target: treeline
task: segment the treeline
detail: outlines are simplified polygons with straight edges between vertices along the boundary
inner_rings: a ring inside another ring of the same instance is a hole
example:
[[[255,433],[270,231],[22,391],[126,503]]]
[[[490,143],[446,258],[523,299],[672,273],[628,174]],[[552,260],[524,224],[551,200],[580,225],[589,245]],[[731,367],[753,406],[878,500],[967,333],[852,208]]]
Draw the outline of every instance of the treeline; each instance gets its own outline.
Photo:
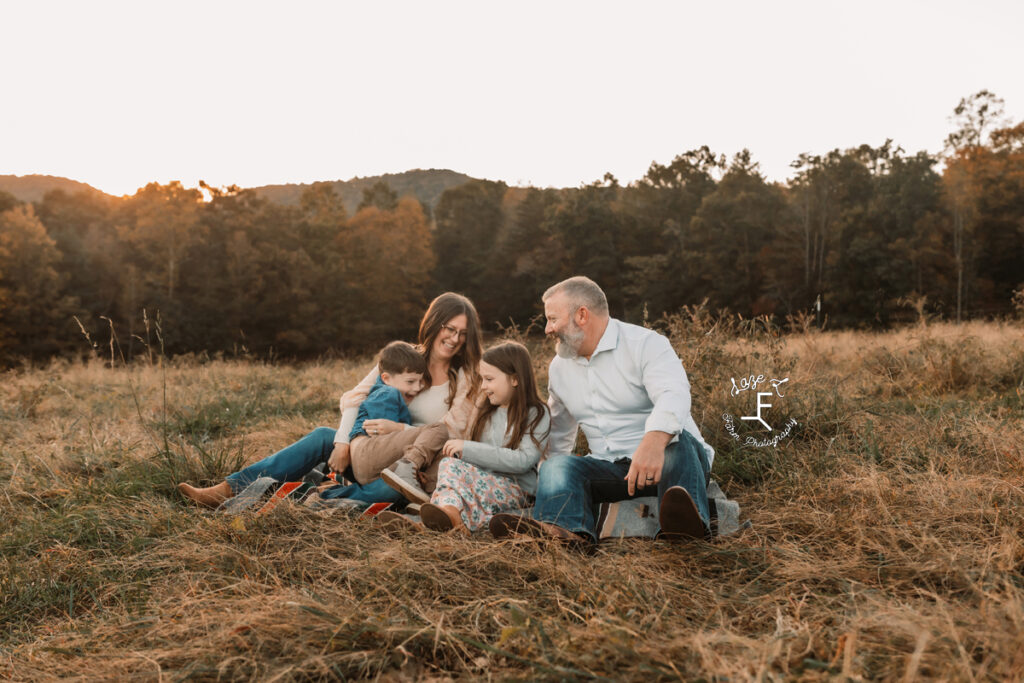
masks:
[[[806,317],[818,301],[831,326],[883,326],[910,315],[909,304],[950,319],[1008,314],[1015,291],[1024,286],[1024,123],[1011,126],[999,117],[999,99],[986,91],[962,100],[943,158],[923,152],[910,155],[890,143],[798,157],[788,184],[767,183],[746,149],[729,160],[705,148],[682,153],[666,165],[654,163],[640,181],[623,187],[613,177],[576,189],[517,188],[479,179],[444,191],[434,208],[397,195],[385,182],[363,189],[361,205],[350,215],[330,183],[307,187],[297,205],[276,204],[248,189],[149,184],[128,198],[56,191],[29,205],[0,193],[0,353],[6,363],[84,349],[77,318],[94,340],[105,340],[112,324],[129,354],[160,343],[167,353],[199,351],[306,357],[332,350],[372,348],[389,337],[411,337],[426,302],[441,290],[461,291],[475,300],[489,330],[512,321],[524,324],[541,311],[539,297],[546,286],[570,274],[585,273],[605,286],[614,314],[634,320],[702,302],[746,316]]]
[[[170,353],[216,351],[309,356],[329,349],[369,345],[386,336],[411,334],[431,293],[433,264],[432,233],[419,201],[368,191],[368,204],[349,217],[336,193],[326,183],[306,190],[298,207],[276,205],[249,190],[208,188],[208,202],[201,191],[174,182],[167,185],[151,183],[132,196],[116,200],[93,194],[52,192],[33,205],[8,206],[0,216],[1,342],[8,358],[40,358],[85,346],[75,315],[95,341],[106,340],[112,323],[129,355],[138,351],[143,343]]]

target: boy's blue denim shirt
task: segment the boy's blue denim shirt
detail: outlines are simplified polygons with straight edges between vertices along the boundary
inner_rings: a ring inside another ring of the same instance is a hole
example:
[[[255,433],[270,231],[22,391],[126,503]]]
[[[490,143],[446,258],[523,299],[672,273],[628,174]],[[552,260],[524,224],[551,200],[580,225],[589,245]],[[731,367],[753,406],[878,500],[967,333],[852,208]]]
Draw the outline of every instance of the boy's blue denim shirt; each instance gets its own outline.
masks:
[[[385,384],[382,379],[378,378],[376,383],[360,406],[358,412],[356,421],[350,434],[350,439],[360,436],[369,436],[363,428],[363,423],[369,419],[388,419],[393,421],[411,425],[412,418],[401,392],[397,389]]]

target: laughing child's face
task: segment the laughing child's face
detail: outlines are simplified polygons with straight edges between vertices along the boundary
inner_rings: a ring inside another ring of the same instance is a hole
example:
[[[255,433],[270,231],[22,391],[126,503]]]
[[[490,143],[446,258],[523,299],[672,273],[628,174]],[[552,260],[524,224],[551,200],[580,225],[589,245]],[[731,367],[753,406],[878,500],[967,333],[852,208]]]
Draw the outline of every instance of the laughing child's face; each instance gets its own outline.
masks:
[[[402,394],[407,404],[422,390],[424,382],[423,374],[414,372],[390,373],[385,372],[381,374],[381,380],[387,385],[398,389]]]
[[[482,383],[480,387],[492,405],[499,406],[509,406],[518,385],[518,380],[515,376],[506,374],[498,368],[482,360],[479,367]]]

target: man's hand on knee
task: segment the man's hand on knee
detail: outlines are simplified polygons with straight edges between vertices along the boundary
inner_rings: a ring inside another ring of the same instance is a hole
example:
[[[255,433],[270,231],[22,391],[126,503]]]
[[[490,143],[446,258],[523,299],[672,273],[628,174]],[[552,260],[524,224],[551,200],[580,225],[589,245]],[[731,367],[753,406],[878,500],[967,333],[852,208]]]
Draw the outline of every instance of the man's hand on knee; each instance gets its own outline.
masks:
[[[660,482],[665,458],[665,449],[673,435],[662,432],[653,431],[646,433],[639,446],[632,456],[630,467],[626,477],[628,494],[633,497],[637,489],[656,485]]]

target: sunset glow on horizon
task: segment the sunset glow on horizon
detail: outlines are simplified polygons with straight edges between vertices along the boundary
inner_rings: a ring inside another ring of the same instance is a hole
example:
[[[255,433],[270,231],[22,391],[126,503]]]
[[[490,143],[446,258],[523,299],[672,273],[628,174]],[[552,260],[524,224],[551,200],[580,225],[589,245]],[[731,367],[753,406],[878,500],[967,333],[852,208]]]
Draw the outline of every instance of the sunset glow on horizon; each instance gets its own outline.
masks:
[[[0,174],[64,176],[115,195],[131,194],[148,182],[252,186],[336,180],[437,167],[517,185],[573,187],[613,174],[624,184],[640,179],[652,162],[669,163],[676,154],[705,145],[728,157],[748,147],[767,178],[784,182],[797,155],[892,140],[906,150],[938,152],[951,128],[949,117],[960,98],[986,88],[1003,98],[1012,121],[1024,119],[1024,50],[1015,34],[1024,21],[1024,5],[984,1],[970,14],[954,3],[864,3],[851,7],[795,2],[769,6],[753,2],[710,7],[671,3],[521,3],[504,7],[467,3],[301,4],[185,3],[169,8],[124,2],[92,4],[40,3],[7,6],[0,58],[12,68],[5,87],[10,102],[0,113]]]

